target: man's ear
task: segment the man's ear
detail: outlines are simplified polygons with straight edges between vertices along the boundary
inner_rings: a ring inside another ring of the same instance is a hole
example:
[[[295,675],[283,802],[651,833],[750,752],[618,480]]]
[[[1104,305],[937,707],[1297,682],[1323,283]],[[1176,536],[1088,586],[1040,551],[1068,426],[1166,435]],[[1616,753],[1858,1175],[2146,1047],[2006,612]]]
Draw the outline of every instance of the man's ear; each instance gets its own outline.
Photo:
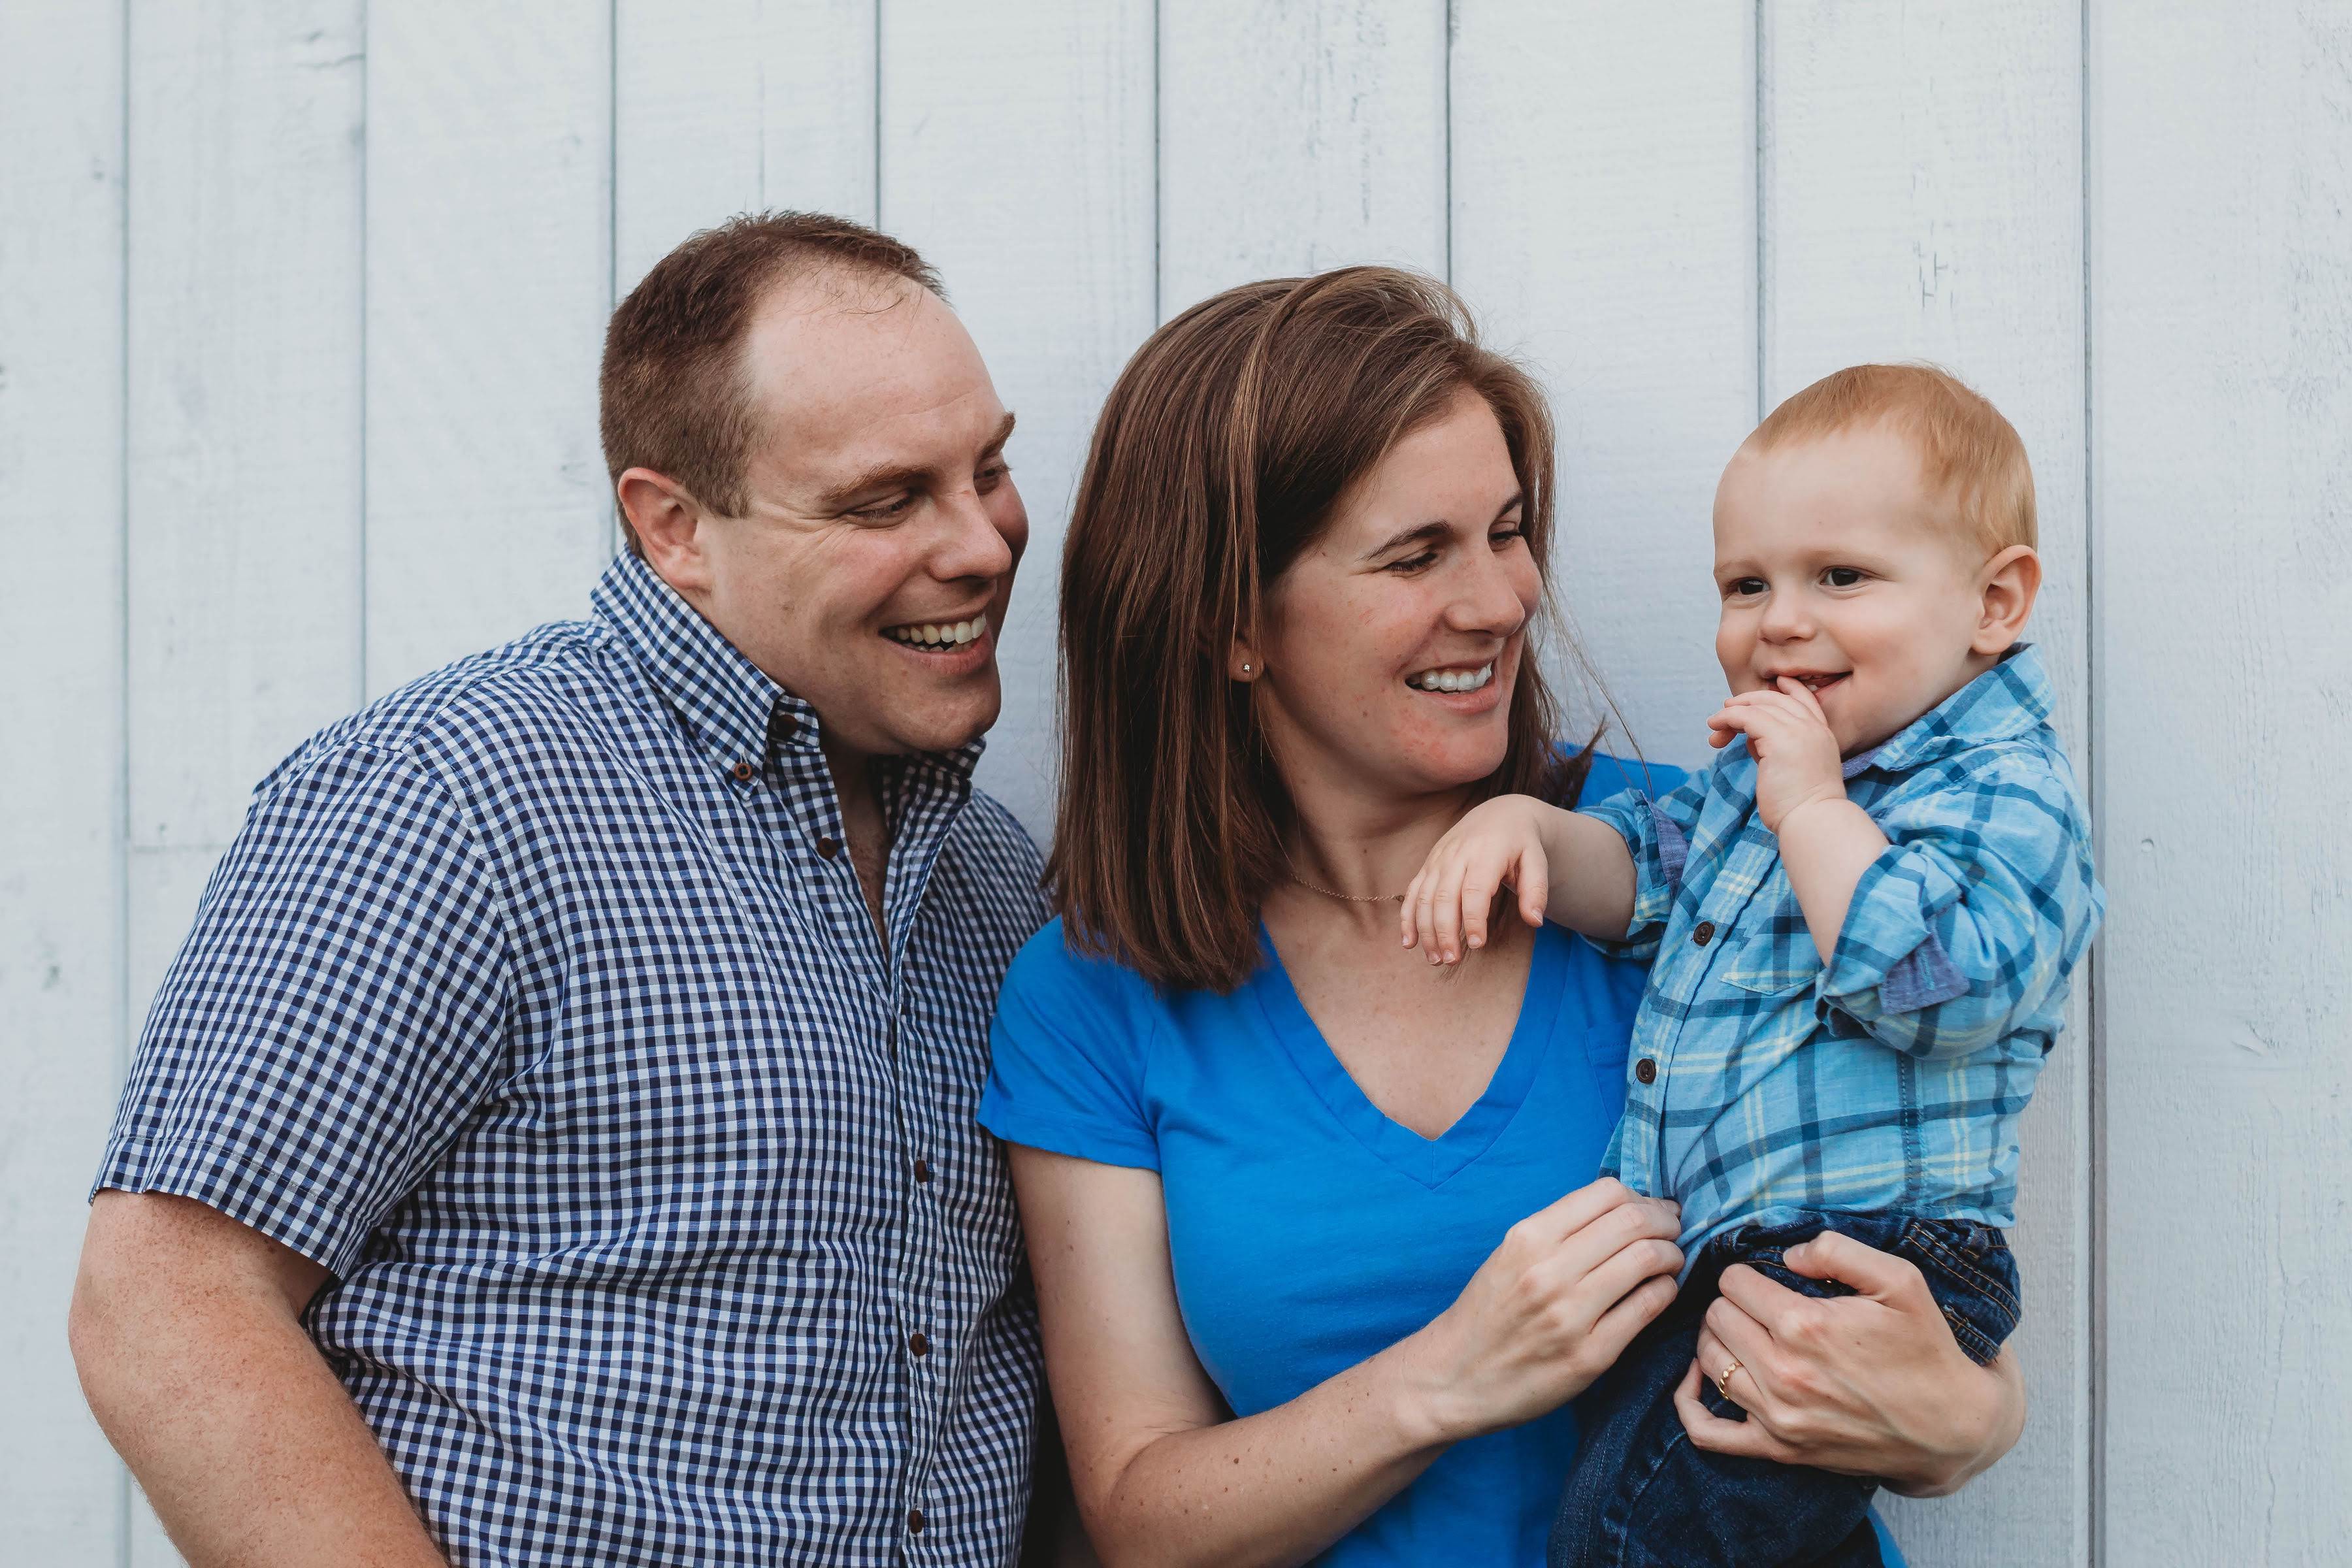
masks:
[[[2020,543],[2002,550],[1989,560],[1979,574],[1980,611],[1979,626],[1971,642],[1971,651],[1980,655],[2004,654],[2021,637],[2042,584],[2042,566],[2036,550]]]
[[[627,469],[615,480],[616,497],[649,566],[681,595],[692,598],[709,590],[713,577],[706,552],[706,509],[682,486],[653,469],[640,467]]]

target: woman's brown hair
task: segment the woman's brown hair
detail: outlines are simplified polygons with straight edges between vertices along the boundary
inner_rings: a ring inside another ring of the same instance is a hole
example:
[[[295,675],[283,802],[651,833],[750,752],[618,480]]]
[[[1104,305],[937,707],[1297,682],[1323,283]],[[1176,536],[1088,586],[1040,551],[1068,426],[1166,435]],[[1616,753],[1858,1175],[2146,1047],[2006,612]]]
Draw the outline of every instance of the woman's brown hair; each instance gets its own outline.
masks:
[[[1283,865],[1291,806],[1245,685],[1229,679],[1228,650],[1257,627],[1264,591],[1322,532],[1343,494],[1410,431],[1443,415],[1461,390],[1476,393],[1496,416],[1523,494],[1524,537],[1539,570],[1547,564],[1554,507],[1553,434],[1544,396],[1524,370],[1479,345],[1465,306],[1444,284],[1392,268],[1361,267],[1232,288],[1161,326],[1127,365],[1103,407],[1075,501],[1061,578],[1063,770],[1048,885],[1072,945],[1123,963],[1163,987],[1232,991],[1257,967],[1259,906]],[[1520,660],[1503,763],[1474,793],[1572,797],[1588,758],[1563,766],[1556,749],[1556,705],[1531,657]]]

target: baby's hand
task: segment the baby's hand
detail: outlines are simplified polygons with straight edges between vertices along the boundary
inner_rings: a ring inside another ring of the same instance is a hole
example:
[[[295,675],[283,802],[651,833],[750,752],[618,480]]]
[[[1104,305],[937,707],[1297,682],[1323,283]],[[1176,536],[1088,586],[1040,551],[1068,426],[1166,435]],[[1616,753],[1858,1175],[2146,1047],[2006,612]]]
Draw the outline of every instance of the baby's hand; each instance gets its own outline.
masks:
[[[1774,689],[1761,689],[1733,695],[1709,721],[1710,743],[1719,748],[1728,743],[1735,733],[1746,733],[1758,763],[1758,813],[1776,836],[1784,818],[1800,805],[1822,798],[1846,799],[1840,746],[1812,691],[1801,682],[1782,676]]]
[[[1520,913],[1530,926],[1540,926],[1546,915],[1549,851],[1542,829],[1556,808],[1527,795],[1510,795],[1486,802],[1467,814],[1437,843],[1405,893],[1401,917],[1402,945],[1423,945],[1432,963],[1458,962],[1465,948],[1483,948],[1488,932],[1489,911],[1500,889],[1507,885],[1516,889]]]

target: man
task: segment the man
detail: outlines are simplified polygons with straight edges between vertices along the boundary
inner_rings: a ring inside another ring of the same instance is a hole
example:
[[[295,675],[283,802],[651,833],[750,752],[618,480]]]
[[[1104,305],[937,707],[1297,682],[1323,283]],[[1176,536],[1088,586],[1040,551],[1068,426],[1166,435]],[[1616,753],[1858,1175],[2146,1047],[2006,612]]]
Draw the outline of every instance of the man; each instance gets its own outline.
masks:
[[[1013,423],[929,267],[900,243],[835,218],[740,218],[673,251],[614,313],[602,375],[604,443],[632,547],[604,576],[590,621],[554,625],[421,680],[316,736],[264,781],[150,1016],[95,1192],[70,1330],[89,1403],[180,1546],[196,1563],[974,1563],[1004,1562],[1020,1532],[1038,1373],[1034,1312],[1000,1154],[972,1122],[993,996],[1006,963],[1044,918],[1034,846],[969,776],[1001,699],[993,650],[1028,523],[1002,453]]]

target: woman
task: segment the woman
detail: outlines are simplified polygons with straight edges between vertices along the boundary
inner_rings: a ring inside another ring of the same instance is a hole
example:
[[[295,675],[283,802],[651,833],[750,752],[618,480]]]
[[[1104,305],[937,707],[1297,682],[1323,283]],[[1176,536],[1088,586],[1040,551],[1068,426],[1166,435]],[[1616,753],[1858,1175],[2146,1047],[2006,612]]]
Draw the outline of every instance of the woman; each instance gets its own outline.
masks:
[[[1622,1102],[1627,1041],[1643,976],[1559,931],[1509,923],[1454,975],[1399,946],[1394,898],[1461,811],[1494,793],[1671,788],[1669,772],[1558,752],[1553,704],[1531,657],[1552,518],[1551,436],[1541,395],[1520,371],[1477,347],[1458,302],[1441,285],[1383,268],[1230,289],[1169,323],[1138,353],[1106,405],[1071,522],[1063,578],[1066,753],[1051,877],[1061,916],[1024,949],[1004,985],[982,1121],[1007,1142],[1036,1279],[1047,1363],[1081,1516],[1108,1563],[1536,1563],[1576,1436],[1570,1401],[1675,1295],[1675,1208],[1591,1178]],[[1721,1421],[1683,1395],[1696,1443],[1888,1478],[1904,1490],[1948,1490],[2008,1449],[2023,1419],[2014,1364],[1979,1370],[1958,1349],[1910,1266],[1853,1245],[1809,1260],[1862,1294],[1811,1302],[1748,1273],[1710,1312],[1700,1363],[1763,1370],[1733,1386],[1752,1419]]]

